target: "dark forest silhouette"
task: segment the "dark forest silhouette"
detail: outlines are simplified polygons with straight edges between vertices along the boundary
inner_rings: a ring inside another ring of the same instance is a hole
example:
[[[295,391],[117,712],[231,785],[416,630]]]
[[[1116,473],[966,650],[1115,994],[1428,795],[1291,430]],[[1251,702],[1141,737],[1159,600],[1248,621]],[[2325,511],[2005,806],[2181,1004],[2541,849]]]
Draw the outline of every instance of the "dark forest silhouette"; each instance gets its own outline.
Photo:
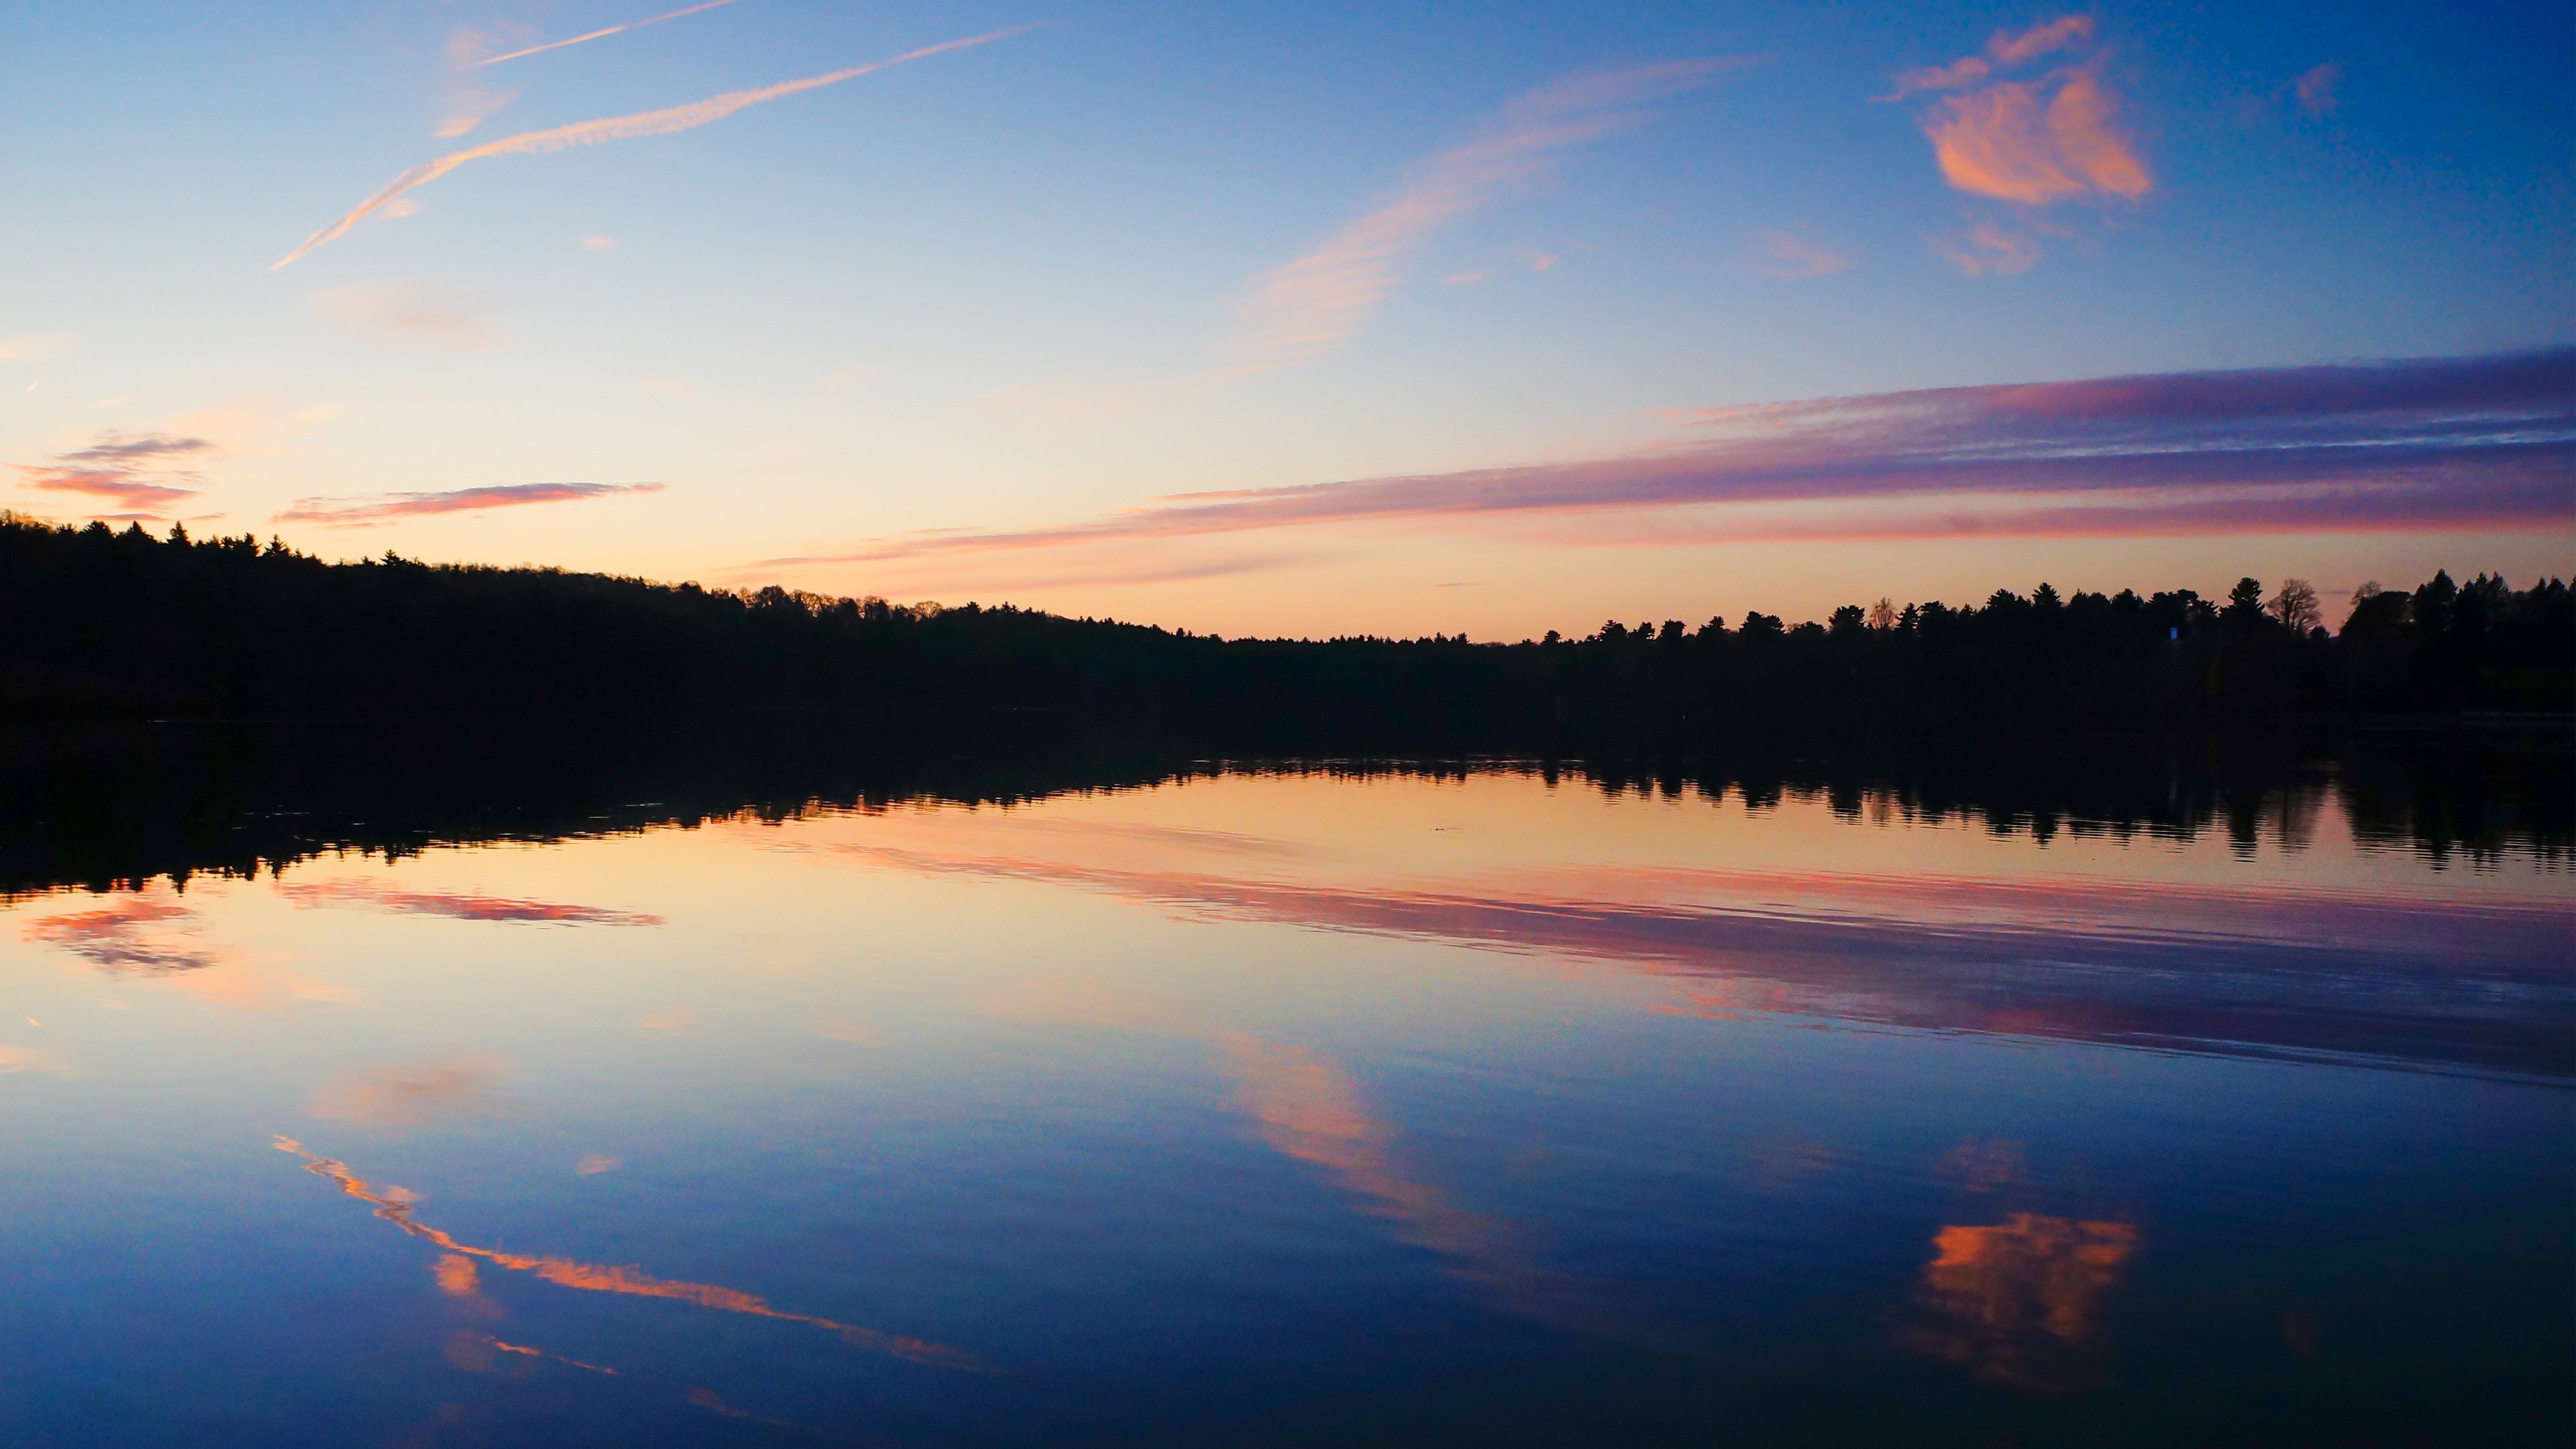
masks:
[[[1481,645],[1460,637],[1237,640],[1011,608],[907,606],[768,588],[741,593],[550,569],[425,564],[393,556],[336,565],[248,536],[202,540],[0,516],[0,708],[13,718],[352,716],[516,712],[661,713],[774,708],[842,710],[893,729],[935,728],[969,715],[1038,711],[1134,739],[1219,741],[1229,748],[1333,749],[1387,741],[1464,748],[1921,730],[2137,732],[2282,720],[2576,710],[2576,600],[2558,579],[2520,590],[2483,574],[2462,585],[2443,574],[2409,592],[2365,590],[2331,633],[2306,585],[2241,582],[2230,597],[1998,591],[1980,604],[1845,605],[1821,625],[1750,612],[1740,622],[1608,624],[1586,637]]]

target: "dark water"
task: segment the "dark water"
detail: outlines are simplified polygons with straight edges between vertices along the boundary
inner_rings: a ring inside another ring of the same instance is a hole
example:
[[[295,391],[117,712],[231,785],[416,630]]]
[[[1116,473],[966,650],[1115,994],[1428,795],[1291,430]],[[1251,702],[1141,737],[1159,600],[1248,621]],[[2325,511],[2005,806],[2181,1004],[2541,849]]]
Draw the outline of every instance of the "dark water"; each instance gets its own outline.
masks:
[[[507,739],[349,732],[15,740],[1,753],[0,1138],[0,1443],[185,1445],[1963,1442],[2565,1443],[2576,1430],[2576,980],[2564,748],[2550,739],[2345,750],[2323,758],[1719,763],[977,761],[783,744],[772,734],[612,745],[573,729]]]

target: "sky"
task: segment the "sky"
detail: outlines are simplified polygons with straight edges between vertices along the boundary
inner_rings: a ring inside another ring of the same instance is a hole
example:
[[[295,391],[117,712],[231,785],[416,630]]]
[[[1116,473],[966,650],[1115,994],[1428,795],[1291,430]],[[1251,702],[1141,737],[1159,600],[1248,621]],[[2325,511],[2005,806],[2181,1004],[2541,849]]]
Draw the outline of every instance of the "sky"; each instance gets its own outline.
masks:
[[[1851,600],[1976,600],[1998,588],[2200,588],[2299,575],[2326,593],[2492,570],[2520,585],[2576,562],[2576,15],[2565,6],[1427,5],[1253,7],[1017,0],[859,7],[836,0],[476,0],[105,6],[25,0],[0,12],[0,507],[270,538],[325,556],[551,564],[719,586],[1038,607],[1224,633],[1523,636],[1620,620],[1822,614]]]

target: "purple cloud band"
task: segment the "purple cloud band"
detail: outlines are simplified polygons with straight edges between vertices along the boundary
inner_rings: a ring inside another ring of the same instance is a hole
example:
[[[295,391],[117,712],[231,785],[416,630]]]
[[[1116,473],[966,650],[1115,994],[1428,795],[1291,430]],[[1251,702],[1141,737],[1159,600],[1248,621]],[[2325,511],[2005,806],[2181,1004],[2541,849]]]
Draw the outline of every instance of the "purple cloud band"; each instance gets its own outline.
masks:
[[[103,498],[128,511],[125,517],[159,517],[158,510],[196,496],[195,473],[187,471],[152,472],[215,450],[210,440],[153,433],[134,435],[107,433],[91,446],[60,454],[44,464],[14,465],[28,487],[39,490]]]
[[[402,493],[368,498],[307,498],[273,517],[277,522],[313,522],[336,526],[358,526],[407,517],[581,500],[611,495],[658,492],[665,486],[659,483],[619,484],[564,482],[488,486],[437,492]]]
[[[916,535],[768,564],[887,561],[1372,520],[1596,513],[1747,504],[1845,504],[1820,516],[1706,520],[1668,537],[1903,536],[2397,530],[2570,524],[2576,506],[2576,347],[2515,354],[1952,388],[1681,412],[1683,440],[1621,458],[1279,488],[1184,494],[1091,520],[1032,530]]]

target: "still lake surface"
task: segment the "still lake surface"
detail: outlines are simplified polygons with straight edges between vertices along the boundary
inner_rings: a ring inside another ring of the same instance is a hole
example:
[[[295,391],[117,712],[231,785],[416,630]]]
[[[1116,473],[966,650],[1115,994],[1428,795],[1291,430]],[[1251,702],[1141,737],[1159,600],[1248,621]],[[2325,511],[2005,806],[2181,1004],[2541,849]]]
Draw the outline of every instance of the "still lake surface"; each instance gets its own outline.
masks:
[[[2576,887],[2562,840],[2440,849],[2360,823],[2334,789],[2287,790],[2220,824],[2104,827],[1926,812],[1891,794],[1639,787],[1498,764],[1464,771],[1207,770],[995,804],[896,799],[295,856],[256,872],[28,886],[0,914],[0,1262],[0,1443],[46,1445],[2012,1442],[2564,1442],[2576,1428]]]

